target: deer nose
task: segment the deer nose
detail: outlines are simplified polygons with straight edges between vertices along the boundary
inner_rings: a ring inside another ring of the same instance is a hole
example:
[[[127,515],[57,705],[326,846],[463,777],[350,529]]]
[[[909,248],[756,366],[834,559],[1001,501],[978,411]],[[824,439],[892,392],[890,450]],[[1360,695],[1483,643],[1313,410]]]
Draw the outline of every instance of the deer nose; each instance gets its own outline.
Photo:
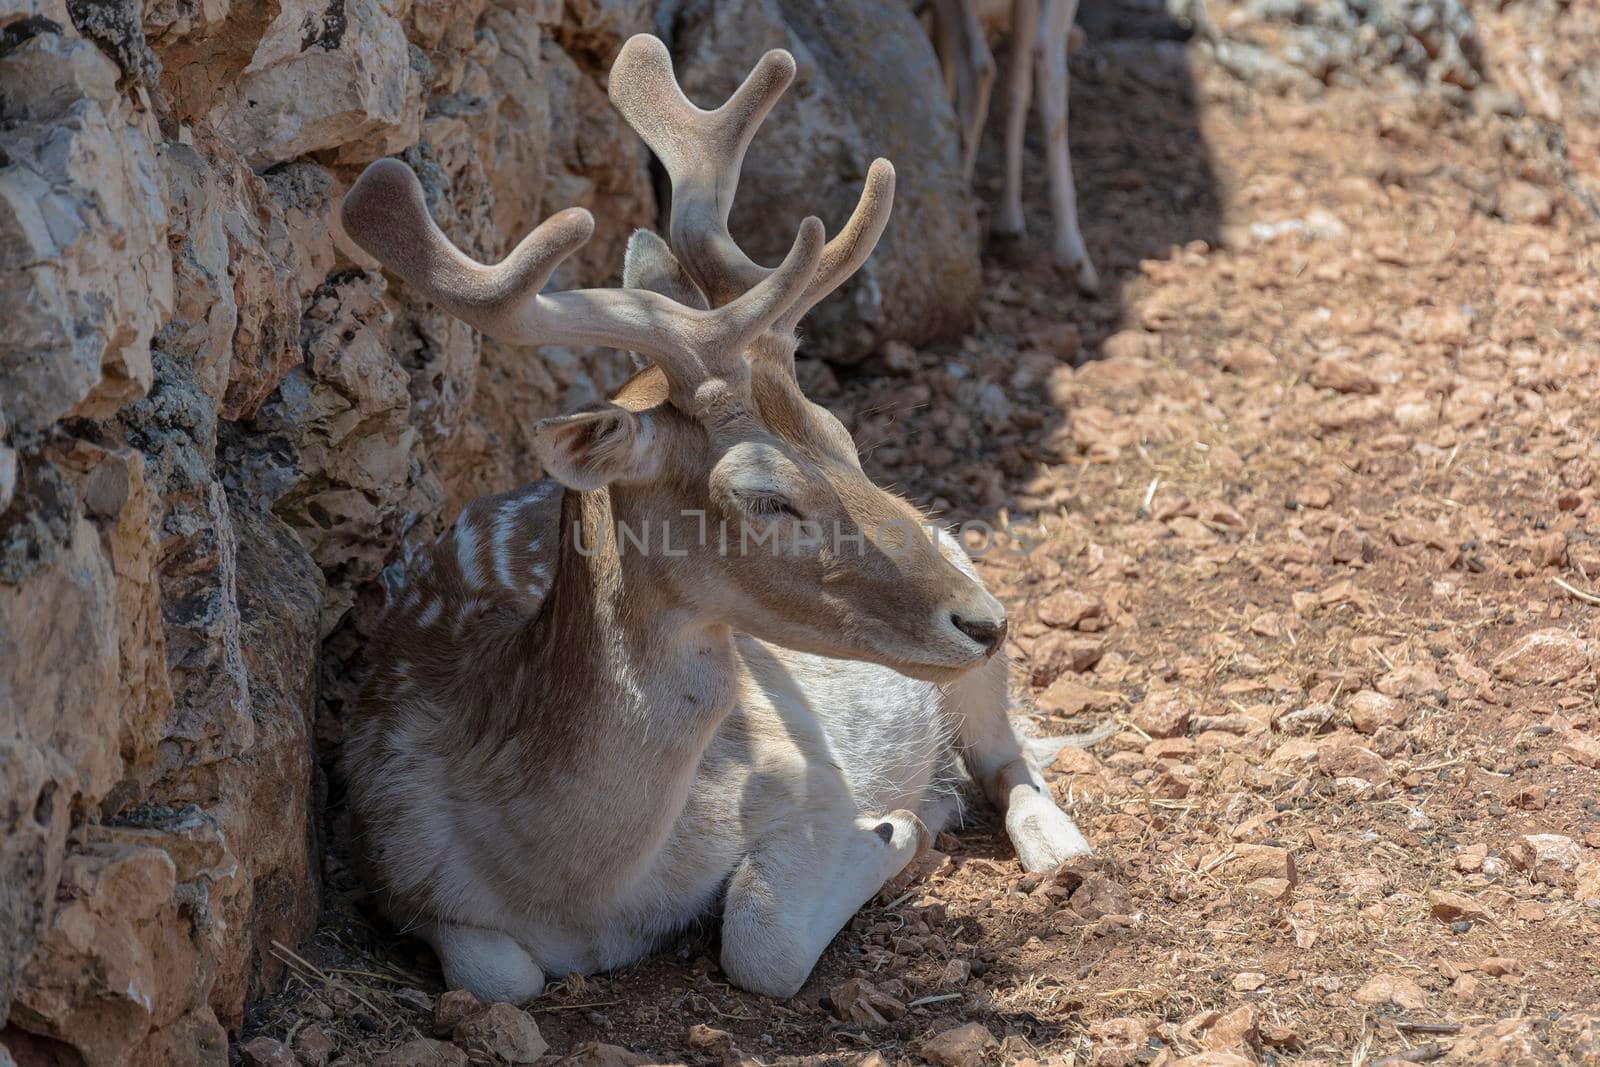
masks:
[[[1000,649],[1006,635],[1008,624],[1003,615],[998,621],[986,619],[967,619],[957,614],[952,614],[950,618],[953,625],[964,634],[984,647],[986,656],[991,657]]]

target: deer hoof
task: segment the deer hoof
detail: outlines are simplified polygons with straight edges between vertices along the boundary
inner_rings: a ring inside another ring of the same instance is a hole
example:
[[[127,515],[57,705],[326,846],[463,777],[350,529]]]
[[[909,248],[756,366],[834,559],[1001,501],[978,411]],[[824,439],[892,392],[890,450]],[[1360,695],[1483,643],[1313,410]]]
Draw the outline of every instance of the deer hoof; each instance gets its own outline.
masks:
[[[1016,242],[1021,241],[1025,236],[1025,224],[1021,216],[1014,218],[1008,217],[1004,212],[995,217],[990,228],[991,240],[997,243]]]
[[[913,812],[902,808],[888,813],[873,829],[886,844],[901,845],[911,840],[916,842],[915,853],[920,853],[932,847],[933,841],[932,834],[920,818]]]
[[[1058,267],[1072,275],[1076,288],[1081,294],[1089,296],[1097,295],[1100,290],[1100,280],[1098,274],[1091,261],[1086,257],[1066,258],[1058,255],[1056,259]]]
[[[1028,872],[1049,872],[1072,857],[1092,854],[1092,849],[1070,817],[1060,810],[1051,799],[1041,793],[1018,790],[1015,794],[1005,819],[1007,834],[1016,849],[1021,866]]]

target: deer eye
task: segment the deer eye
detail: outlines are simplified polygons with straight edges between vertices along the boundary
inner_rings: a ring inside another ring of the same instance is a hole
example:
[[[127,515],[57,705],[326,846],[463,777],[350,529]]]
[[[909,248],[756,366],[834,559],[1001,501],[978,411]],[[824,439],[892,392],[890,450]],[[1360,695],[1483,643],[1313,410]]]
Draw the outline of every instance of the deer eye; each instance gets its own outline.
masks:
[[[800,513],[785,496],[769,492],[758,492],[752,493],[740,492],[737,497],[740,507],[750,515],[760,518],[771,518],[786,517],[798,519],[802,517]]]

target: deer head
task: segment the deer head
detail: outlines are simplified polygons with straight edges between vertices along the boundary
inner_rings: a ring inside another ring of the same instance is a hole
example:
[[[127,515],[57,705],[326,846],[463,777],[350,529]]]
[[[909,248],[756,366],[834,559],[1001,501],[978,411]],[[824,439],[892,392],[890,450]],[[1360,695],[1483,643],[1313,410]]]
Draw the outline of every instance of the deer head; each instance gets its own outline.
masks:
[[[807,311],[845,281],[868,258],[889,219],[895,171],[883,158],[873,163],[854,214],[830,242],[815,216],[804,219],[787,258],[775,269],[755,264],[732,239],[726,226],[744,155],[756,129],[794,77],[794,59],[781,49],[767,53],[727,103],[705,112],[683,96],[663,43],[641,34],[625,44],[609,76],[612,102],[662,161],[671,178],[670,246],[648,231],[636,232],[627,248],[623,289],[540,292],[555,268],[593,233],[593,219],[584,209],[567,209],[541,224],[498,265],[484,266],[459,253],[429,217],[416,176],[398,160],[372,163],[343,201],[342,224],[356,242],[424,295],[486,334],[520,344],[600,345],[636,352],[650,362],[605,403],[537,425],[535,447],[550,477],[577,494],[605,494],[608,514],[648,539],[610,550],[646,556],[630,564],[654,587],[712,620],[788,648],[886,664],[911,675],[942,681],[980,663],[998,649],[1005,632],[1004,608],[952,559],[916,508],[867,479],[848,431],[831,413],[805,398],[794,376],[795,328]]]

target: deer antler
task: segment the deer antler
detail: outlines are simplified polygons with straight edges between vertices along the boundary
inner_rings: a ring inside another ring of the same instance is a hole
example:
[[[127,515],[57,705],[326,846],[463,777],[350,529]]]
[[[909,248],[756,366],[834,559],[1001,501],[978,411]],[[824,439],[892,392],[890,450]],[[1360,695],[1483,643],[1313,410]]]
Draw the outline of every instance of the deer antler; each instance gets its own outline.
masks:
[[[731,238],[727,225],[744,155],[758,127],[795,76],[795,61],[786,50],[769,50],[730,98],[714,111],[703,110],[687,99],[676,79],[666,45],[651,35],[639,33],[626,42],[612,68],[608,90],[613,103],[666,167],[673,187],[669,234],[672,248],[715,306],[736,299],[771,276],[773,270],[754,263]],[[814,305],[846,281],[872,253],[888,221],[893,201],[894,168],[881,157],[871,164],[860,200],[846,225],[824,248],[818,270],[803,294],[774,322],[775,329],[788,334]]]
[[[463,254],[449,241],[428,213],[421,185],[411,168],[396,159],[371,163],[344,198],[340,220],[353,241],[446,311],[492,337],[523,344],[599,345],[638,352],[653,359],[665,372],[676,405],[693,413],[700,405],[695,396],[704,382],[738,375],[744,350],[808,292],[822,257],[823,225],[814,217],[806,217],[784,262],[734,300],[712,311],[687,307],[655,293],[636,289],[589,289],[540,294],[558,264],[588,240],[594,229],[593,217],[582,208],[566,209],[538,225],[501,263],[486,267]]]

